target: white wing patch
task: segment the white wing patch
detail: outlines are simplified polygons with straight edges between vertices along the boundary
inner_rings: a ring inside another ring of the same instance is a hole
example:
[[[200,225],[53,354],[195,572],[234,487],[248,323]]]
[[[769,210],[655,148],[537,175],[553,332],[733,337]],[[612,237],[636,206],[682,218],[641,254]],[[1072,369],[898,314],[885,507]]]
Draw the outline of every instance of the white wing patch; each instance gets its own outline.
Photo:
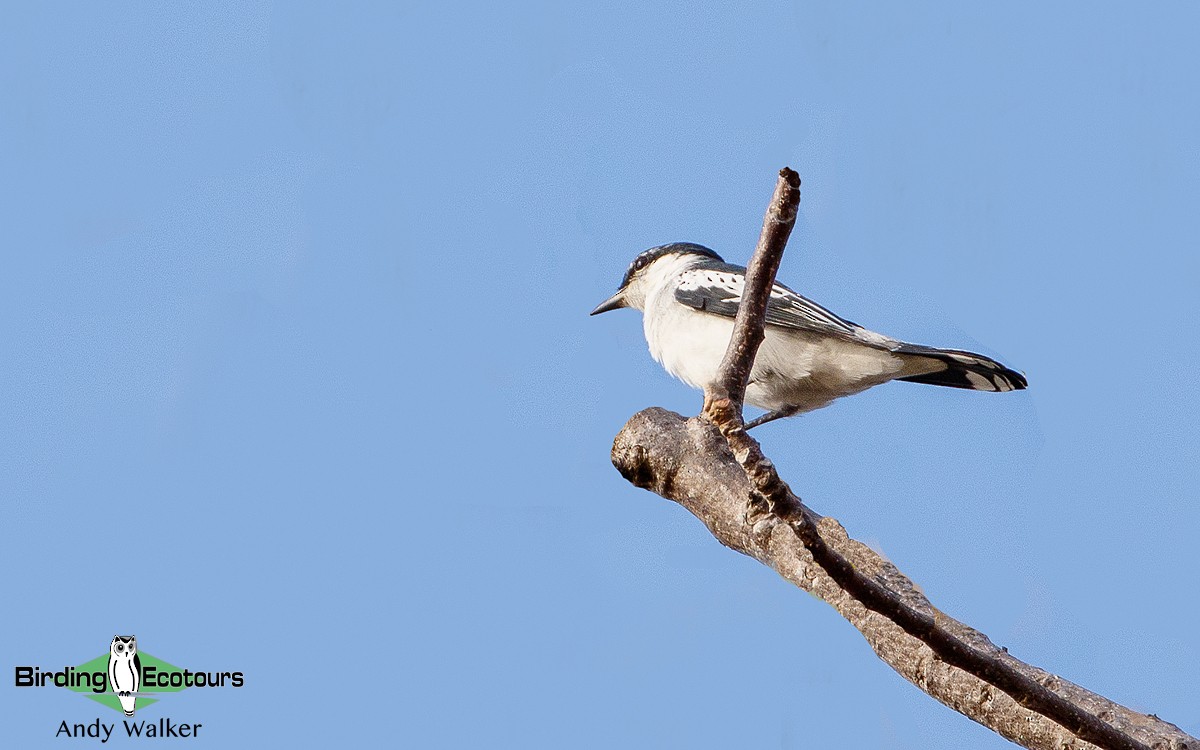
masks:
[[[767,314],[767,322],[778,326],[814,330],[836,331],[880,345],[888,343],[889,339],[861,328],[777,283],[771,290]],[[713,269],[698,268],[685,271],[680,274],[676,297],[682,303],[714,313],[733,317],[742,298],[745,282],[743,273]]]

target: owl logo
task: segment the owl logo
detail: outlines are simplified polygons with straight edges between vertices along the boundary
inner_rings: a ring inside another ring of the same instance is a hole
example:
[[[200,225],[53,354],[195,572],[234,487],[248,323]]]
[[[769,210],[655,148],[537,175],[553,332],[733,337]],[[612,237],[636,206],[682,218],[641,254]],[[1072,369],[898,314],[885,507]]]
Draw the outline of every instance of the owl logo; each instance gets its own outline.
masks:
[[[141,680],[141,664],[138,656],[135,636],[124,636],[116,635],[110,645],[110,654],[108,670],[109,687],[112,692],[117,694],[125,716],[133,716],[135,712],[137,694]]]

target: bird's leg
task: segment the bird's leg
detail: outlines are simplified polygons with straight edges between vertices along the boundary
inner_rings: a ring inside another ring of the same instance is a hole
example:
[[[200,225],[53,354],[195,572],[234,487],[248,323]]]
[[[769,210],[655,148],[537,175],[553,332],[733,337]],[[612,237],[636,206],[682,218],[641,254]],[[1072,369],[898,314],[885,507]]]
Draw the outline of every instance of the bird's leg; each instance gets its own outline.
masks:
[[[744,427],[747,430],[778,419],[791,416],[799,411],[799,407],[790,407],[772,411],[765,414],[746,423]]]

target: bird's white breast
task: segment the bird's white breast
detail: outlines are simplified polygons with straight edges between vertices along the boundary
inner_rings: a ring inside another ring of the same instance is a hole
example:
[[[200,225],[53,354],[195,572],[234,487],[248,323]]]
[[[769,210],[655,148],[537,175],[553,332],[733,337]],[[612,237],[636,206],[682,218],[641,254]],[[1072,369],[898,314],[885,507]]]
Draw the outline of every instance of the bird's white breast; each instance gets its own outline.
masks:
[[[733,328],[731,319],[700,312],[674,301],[673,294],[670,299],[663,299],[647,310],[643,320],[645,334],[651,355],[672,375],[694,387],[702,389],[714,380],[728,344]]]

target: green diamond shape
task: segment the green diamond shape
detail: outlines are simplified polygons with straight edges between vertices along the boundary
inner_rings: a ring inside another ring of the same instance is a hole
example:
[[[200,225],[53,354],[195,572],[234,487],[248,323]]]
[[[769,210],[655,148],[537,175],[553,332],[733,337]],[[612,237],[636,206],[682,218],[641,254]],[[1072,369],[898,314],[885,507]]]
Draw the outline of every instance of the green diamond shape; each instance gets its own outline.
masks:
[[[95,693],[88,685],[74,686],[66,689],[83,694],[95,701],[118,712],[124,713],[118,698],[113,692]],[[143,671],[149,667],[153,667],[158,671],[157,679],[163,681],[163,676],[173,673],[182,673],[184,670],[155,657],[143,651],[139,651],[138,655]],[[110,654],[106,653],[74,668],[78,672],[98,672],[107,673]],[[178,692],[187,688],[182,687],[158,687],[143,692],[159,693]],[[141,709],[159,701],[155,698],[137,697],[136,708]]]

